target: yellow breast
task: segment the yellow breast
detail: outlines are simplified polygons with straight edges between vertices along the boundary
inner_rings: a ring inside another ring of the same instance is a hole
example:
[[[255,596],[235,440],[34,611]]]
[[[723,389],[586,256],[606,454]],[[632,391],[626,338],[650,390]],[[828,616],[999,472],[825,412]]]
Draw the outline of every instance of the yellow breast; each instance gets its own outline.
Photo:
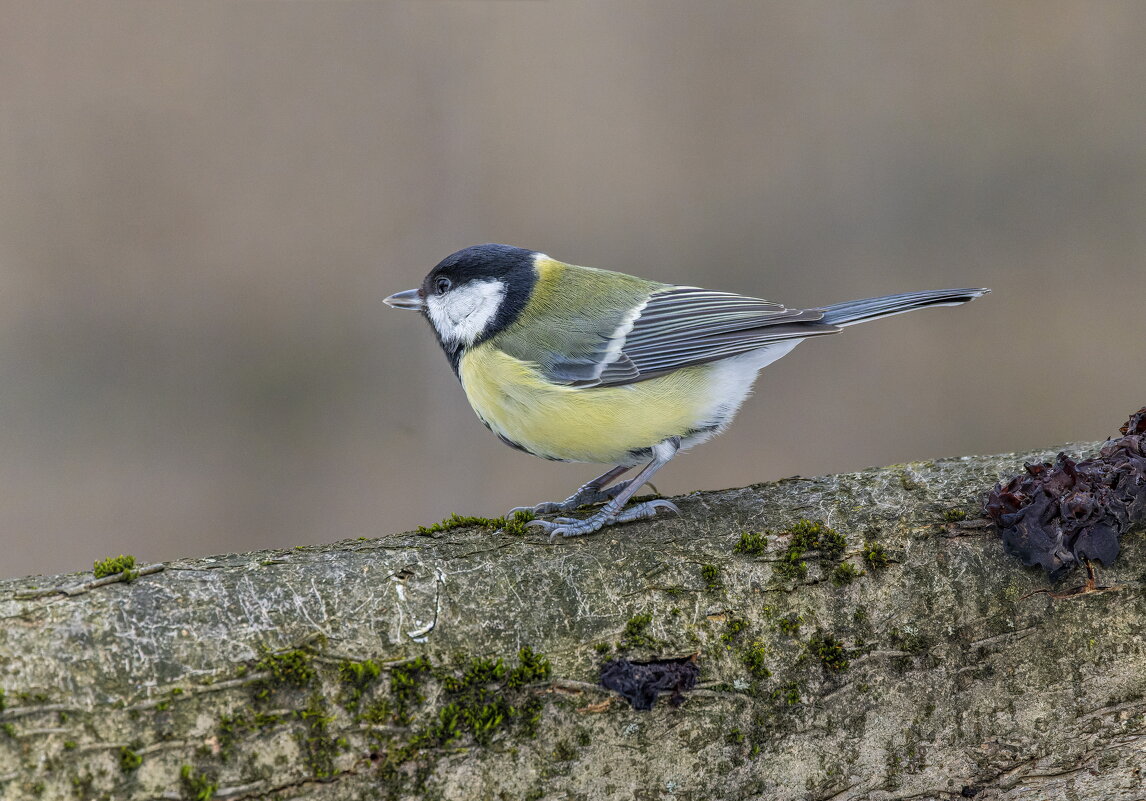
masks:
[[[477,414],[492,430],[538,456],[567,461],[619,464],[633,462],[630,452],[648,448],[673,436],[683,436],[706,422],[702,418],[711,406],[703,379],[704,366],[685,368],[664,376],[633,384],[611,387],[574,388],[548,383],[534,366],[489,346],[468,350],[459,363],[459,376],[468,399]]]

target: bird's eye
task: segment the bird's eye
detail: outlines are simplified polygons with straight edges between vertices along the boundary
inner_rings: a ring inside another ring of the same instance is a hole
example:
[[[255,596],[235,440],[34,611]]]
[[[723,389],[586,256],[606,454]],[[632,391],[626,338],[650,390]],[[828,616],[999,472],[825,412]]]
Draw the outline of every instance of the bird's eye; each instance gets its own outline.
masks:
[[[436,294],[441,295],[450,289],[452,285],[450,280],[445,277],[439,277],[435,283]]]

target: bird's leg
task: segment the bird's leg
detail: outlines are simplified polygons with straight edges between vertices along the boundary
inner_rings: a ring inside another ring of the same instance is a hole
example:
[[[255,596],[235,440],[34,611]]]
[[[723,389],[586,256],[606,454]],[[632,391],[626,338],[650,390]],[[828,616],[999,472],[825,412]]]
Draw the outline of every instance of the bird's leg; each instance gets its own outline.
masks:
[[[584,520],[557,518],[553,521],[534,520],[529,522],[528,526],[540,528],[550,534],[551,539],[560,536],[579,536],[597,531],[605,526],[653,517],[658,509],[666,509],[679,513],[679,509],[668,500],[658,499],[645,502],[624,510],[626,503],[659,469],[669,462],[679,449],[681,439],[674,437],[653,447],[654,459],[634,478],[624,483],[624,487],[601,510]]]
[[[584,484],[571,496],[562,502],[543,502],[531,507],[516,507],[508,513],[507,517],[512,517],[517,511],[526,511],[535,514],[550,514],[560,512],[570,512],[582,506],[594,504],[613,498],[627,486],[629,482],[623,482],[606,488],[607,484],[632,468],[625,466],[617,466]]]

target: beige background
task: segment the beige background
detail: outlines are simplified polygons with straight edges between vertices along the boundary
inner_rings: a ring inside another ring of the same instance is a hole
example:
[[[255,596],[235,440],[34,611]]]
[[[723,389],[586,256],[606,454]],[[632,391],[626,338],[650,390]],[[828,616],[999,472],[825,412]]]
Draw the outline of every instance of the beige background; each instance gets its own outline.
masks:
[[[731,433],[677,460],[657,481],[669,493],[949,455],[1004,451],[1107,436],[1142,403],[1146,227],[1146,4],[1139,2],[490,2],[34,2],[0,1],[0,525],[7,574],[84,569],[96,558],[130,551],[145,560],[383,535],[458,512],[496,515],[517,504],[562,498],[597,468],[546,463],[503,447],[475,420],[424,322],[381,305],[383,295],[415,286],[438,259],[467,244],[495,240],[534,248],[569,261],[810,305],[923,287],[990,285],[996,293],[970,306],[896,318],[808,344],[767,370]]]

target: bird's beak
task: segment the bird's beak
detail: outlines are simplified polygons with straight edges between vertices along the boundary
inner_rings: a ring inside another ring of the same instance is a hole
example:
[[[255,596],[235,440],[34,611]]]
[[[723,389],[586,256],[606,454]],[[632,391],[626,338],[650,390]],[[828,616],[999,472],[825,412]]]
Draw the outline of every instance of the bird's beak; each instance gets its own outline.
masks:
[[[384,299],[384,303],[389,306],[394,308],[414,310],[422,310],[424,307],[424,302],[422,298],[420,289],[413,289],[394,294]]]

